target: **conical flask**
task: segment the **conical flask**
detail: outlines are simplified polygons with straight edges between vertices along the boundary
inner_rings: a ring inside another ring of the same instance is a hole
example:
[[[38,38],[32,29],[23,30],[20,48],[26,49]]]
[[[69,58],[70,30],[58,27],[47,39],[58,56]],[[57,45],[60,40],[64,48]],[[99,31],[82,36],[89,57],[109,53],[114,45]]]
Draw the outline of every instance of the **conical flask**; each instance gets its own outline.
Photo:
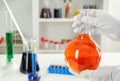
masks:
[[[99,47],[92,39],[88,34],[79,34],[76,39],[72,40],[68,45],[65,50],[64,54],[65,60],[68,66],[72,73],[73,72],[78,74],[82,71],[87,70],[93,70],[98,69],[96,68],[100,65],[99,64],[101,57],[101,51]]]
[[[20,67],[20,72],[25,73],[31,73],[32,71],[32,58],[31,60],[32,57],[33,52],[35,55],[36,52],[32,50],[33,48],[36,49],[32,46],[36,44],[33,44],[33,40],[32,43],[30,39],[30,42],[28,42],[29,49],[28,50],[25,46],[24,48],[24,52],[23,50],[22,57]],[[40,71],[38,70],[40,69],[36,58],[36,71]]]

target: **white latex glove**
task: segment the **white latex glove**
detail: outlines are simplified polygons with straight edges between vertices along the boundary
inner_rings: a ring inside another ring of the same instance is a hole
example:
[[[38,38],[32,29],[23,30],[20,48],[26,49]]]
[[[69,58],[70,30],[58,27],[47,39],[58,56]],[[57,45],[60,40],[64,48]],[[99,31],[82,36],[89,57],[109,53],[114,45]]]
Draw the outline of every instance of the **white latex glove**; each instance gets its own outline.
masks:
[[[90,33],[95,35],[96,34],[103,34],[107,36],[113,40],[120,41],[120,20],[112,16],[106,12],[102,10],[88,9],[82,9],[84,10],[80,10],[80,14],[74,17],[74,21],[72,25],[73,29],[74,27],[74,32],[77,33]]]

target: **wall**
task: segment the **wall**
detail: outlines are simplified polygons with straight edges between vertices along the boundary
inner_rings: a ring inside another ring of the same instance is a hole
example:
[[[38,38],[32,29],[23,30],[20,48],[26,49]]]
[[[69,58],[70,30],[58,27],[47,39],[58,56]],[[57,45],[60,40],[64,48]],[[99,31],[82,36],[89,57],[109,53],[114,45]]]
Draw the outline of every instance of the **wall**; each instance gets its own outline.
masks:
[[[19,26],[20,26],[21,31],[23,32],[25,37],[31,37],[32,35],[32,31],[31,33],[32,29],[32,0],[7,0],[8,3],[17,21]],[[5,30],[4,26],[5,28],[5,16],[4,11],[6,11],[5,5],[3,4],[3,0],[0,0],[0,35],[4,35]]]
[[[104,36],[102,38],[102,48],[103,52],[120,52],[120,42],[118,41],[114,41]],[[113,15],[119,17],[120,17],[120,10],[118,10],[120,6],[120,0],[109,0],[108,11],[109,12]]]
[[[16,19],[21,29],[24,34],[25,37],[31,37],[32,35],[32,0],[7,0],[7,1],[9,4]],[[111,40],[106,37],[102,36],[102,51],[105,52],[120,52],[120,42],[116,42]],[[108,11],[114,15],[120,17],[120,10],[118,10],[119,5],[120,1],[118,0],[109,0],[109,4],[107,8],[107,6],[103,7],[106,9],[108,8]],[[4,11],[6,10],[4,5],[2,1],[3,0],[0,0],[0,36],[3,35],[4,35],[5,29],[4,30],[5,24],[4,15]],[[108,0],[104,0],[104,1],[108,3]]]

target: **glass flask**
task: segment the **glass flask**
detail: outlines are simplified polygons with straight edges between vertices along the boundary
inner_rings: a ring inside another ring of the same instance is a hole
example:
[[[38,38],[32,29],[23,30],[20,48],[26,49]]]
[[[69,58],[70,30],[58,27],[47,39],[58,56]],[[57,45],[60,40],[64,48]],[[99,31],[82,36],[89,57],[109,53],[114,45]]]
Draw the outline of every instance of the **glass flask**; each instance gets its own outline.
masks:
[[[88,34],[80,34],[75,38],[77,39],[75,39],[70,42],[69,43],[65,50],[64,55],[65,60],[70,70],[75,73],[79,73],[84,70],[93,70],[97,69],[98,66],[101,58],[101,51],[99,47],[92,39]]]
[[[44,5],[41,10],[40,18],[51,18],[52,17],[51,12],[51,11],[48,0],[44,0],[46,1],[43,1],[43,5]]]
[[[27,46],[23,46],[23,50],[21,62],[20,67],[20,72],[25,73],[31,73],[32,71],[32,54],[34,53],[36,56],[36,52],[35,43],[33,42],[36,42],[32,39],[33,40],[28,40],[28,43],[27,41],[29,48],[29,49],[25,47]],[[36,58],[36,71],[39,71],[39,66]],[[36,57],[37,59],[37,56]]]

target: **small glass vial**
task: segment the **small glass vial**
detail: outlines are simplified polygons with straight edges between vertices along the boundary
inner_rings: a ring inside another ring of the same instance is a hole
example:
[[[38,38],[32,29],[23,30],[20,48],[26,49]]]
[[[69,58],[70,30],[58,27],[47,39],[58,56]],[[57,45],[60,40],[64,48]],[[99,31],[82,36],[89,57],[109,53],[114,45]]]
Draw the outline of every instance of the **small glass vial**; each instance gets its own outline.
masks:
[[[0,37],[0,44],[3,44],[4,40],[4,37]]]
[[[54,42],[54,48],[57,50],[59,50],[60,46],[59,48],[59,42]]]
[[[65,42],[60,42],[60,49],[65,49],[66,45],[65,47]]]
[[[49,43],[48,39],[45,39],[44,43],[45,41],[45,49],[48,49],[49,47]]]
[[[44,37],[41,37],[40,40],[40,49],[45,49],[45,41]]]
[[[71,40],[72,39],[67,39],[66,42],[66,47],[68,45]]]
[[[51,39],[49,42],[49,49],[53,49],[54,47],[54,43]]]

